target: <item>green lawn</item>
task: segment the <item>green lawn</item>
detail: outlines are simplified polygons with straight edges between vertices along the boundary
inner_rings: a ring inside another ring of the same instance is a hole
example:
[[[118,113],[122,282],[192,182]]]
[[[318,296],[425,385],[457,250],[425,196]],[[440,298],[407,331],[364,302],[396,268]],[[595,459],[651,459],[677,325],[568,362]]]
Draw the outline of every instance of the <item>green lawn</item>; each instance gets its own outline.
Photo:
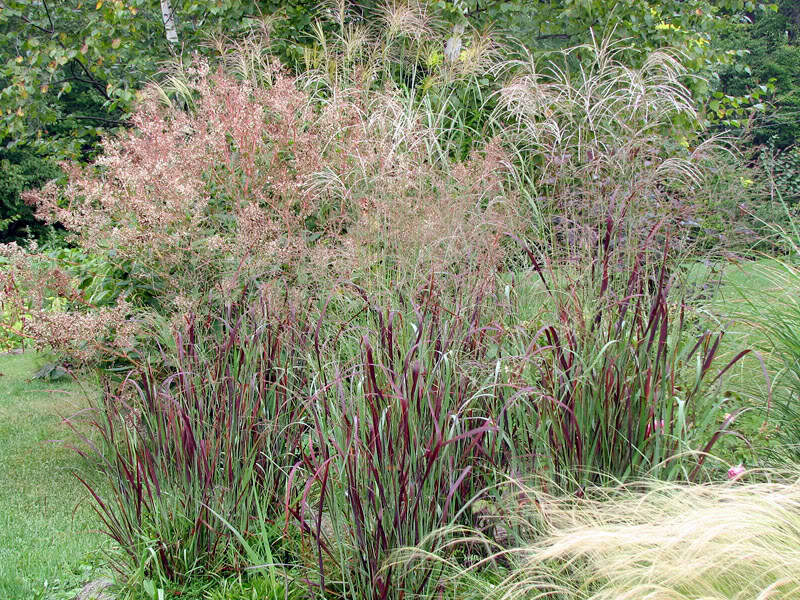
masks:
[[[47,382],[30,379],[36,368],[43,361],[31,351],[23,355],[0,355],[0,494],[0,597],[4,600],[24,600],[39,597],[47,580],[52,588],[56,580],[63,579],[92,552],[96,552],[103,542],[102,535],[90,530],[98,527],[97,519],[87,500],[87,492],[72,473],[86,465],[66,443],[75,443],[75,438],[62,422],[61,416],[70,416],[87,406],[87,399],[79,385],[71,381]]]
[[[717,445],[716,451],[731,463],[743,462],[749,466],[755,466],[775,448],[779,441],[776,435],[774,418],[766,422],[767,387],[763,372],[765,365],[773,385],[773,408],[776,401],[786,401],[789,390],[783,385],[775,385],[775,376],[783,367],[782,358],[774,352],[762,327],[765,317],[781,296],[800,294],[797,284],[800,280],[785,277],[785,267],[775,259],[764,258],[757,260],[742,260],[737,263],[717,264],[724,268],[716,276],[721,284],[707,304],[706,313],[727,332],[720,348],[721,364],[725,363],[743,349],[752,348],[758,352],[745,357],[729,371],[727,388],[731,395],[726,411],[745,408],[746,412],[737,419],[732,429],[743,436],[747,441],[726,435]],[[690,270],[690,275],[702,279],[709,275],[707,267],[698,263]],[[771,418],[776,416],[774,407],[770,413]]]

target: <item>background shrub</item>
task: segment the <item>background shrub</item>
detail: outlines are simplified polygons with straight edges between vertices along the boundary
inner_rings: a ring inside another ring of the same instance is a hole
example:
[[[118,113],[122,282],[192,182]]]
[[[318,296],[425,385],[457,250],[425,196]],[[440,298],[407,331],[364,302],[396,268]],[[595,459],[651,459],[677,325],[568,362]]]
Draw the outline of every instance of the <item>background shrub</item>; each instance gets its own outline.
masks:
[[[0,207],[2,211],[0,219],[0,244],[28,238],[40,238],[45,232],[45,225],[34,218],[34,208],[25,203],[21,196],[22,192],[29,189],[40,187],[50,180],[58,177],[61,173],[55,164],[49,160],[38,156],[30,150],[20,149],[16,150],[0,150]]]

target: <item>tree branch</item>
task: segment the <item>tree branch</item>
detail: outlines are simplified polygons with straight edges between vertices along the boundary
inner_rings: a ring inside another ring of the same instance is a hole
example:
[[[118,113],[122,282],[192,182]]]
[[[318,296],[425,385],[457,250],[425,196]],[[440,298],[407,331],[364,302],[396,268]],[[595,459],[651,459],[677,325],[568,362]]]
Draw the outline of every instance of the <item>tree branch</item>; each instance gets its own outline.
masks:
[[[51,36],[55,34],[54,30],[49,30],[35,23],[28,17],[24,15],[20,15],[21,20],[28,25],[45,33]]]
[[[74,78],[92,86],[102,95],[104,99],[109,100],[110,98],[106,91],[105,86],[93,76],[86,65],[79,58],[75,58],[70,61],[70,70]],[[47,0],[42,0],[50,26],[50,30],[35,23],[28,17],[24,15],[20,15],[21,20],[28,25],[47,34],[52,38],[66,51],[68,50],[65,44],[56,36],[56,32]],[[87,79],[80,79],[74,71],[72,64],[76,61]]]
[[[481,7],[479,2],[476,2],[476,8],[463,14],[467,19],[475,16],[481,13],[486,11],[492,4],[496,3],[497,0],[493,2],[488,2]]]
[[[56,80],[51,80],[47,82],[47,85],[56,85],[73,81],[77,81],[82,83],[91,84],[91,82],[81,78],[74,75],[71,77],[67,77],[62,79]]]
[[[50,24],[51,35],[55,35],[55,28],[53,23],[52,18],[47,2],[47,0],[42,0],[47,16],[48,20]]]
[[[534,39],[538,41],[552,39],[569,39],[580,33],[584,33],[590,30],[587,29],[580,32],[572,33],[547,34],[536,36]]]
[[[557,33],[540,35],[533,38],[536,40],[560,39],[567,40],[590,31],[592,27],[596,26],[600,22],[597,18],[593,23],[586,28],[582,30],[569,33]],[[482,5],[478,2],[473,10],[464,13],[465,18],[472,18],[488,10],[492,5],[496,4],[501,0],[490,0]]]
[[[76,115],[72,114],[64,119],[71,118],[81,120],[86,120],[97,121],[103,123],[112,125],[129,126],[130,122],[127,120],[123,120],[107,119],[90,115]]]
[[[556,39],[569,39],[576,36],[584,34],[588,32],[599,23],[599,19],[597,19],[583,30],[576,31],[569,33],[547,34],[537,36],[533,39],[539,40]]]
[[[69,62],[71,74],[77,78],[72,65],[77,62],[81,69],[88,79],[89,80],[82,80],[96,89],[106,100],[110,99],[105,87],[91,74],[86,66],[78,59],[76,58]]]

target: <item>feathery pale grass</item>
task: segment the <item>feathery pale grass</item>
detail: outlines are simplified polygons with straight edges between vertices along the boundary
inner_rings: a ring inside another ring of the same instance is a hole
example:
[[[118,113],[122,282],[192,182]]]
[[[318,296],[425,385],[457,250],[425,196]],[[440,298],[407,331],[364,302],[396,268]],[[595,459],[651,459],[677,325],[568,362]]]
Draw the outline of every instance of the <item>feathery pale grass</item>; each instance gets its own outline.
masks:
[[[523,559],[517,571],[500,586],[503,600],[547,597],[594,600],[691,599],[747,600],[800,597],[800,482],[796,470],[787,477],[772,481],[751,472],[742,477],[761,481],[743,484],[741,478],[725,483],[694,485],[653,481],[610,489],[584,499],[556,498],[532,492],[533,520],[545,534],[517,554]]]
[[[695,120],[697,115],[689,90],[680,82],[686,71],[677,59],[665,52],[654,52],[647,56],[641,68],[628,67],[619,55],[629,49],[624,43],[606,38],[556,53],[543,63],[533,56],[503,66],[515,72],[515,76],[500,90],[498,114],[514,118],[518,131],[533,151],[544,153],[548,159],[546,167],[562,169],[567,166],[583,170],[591,177],[593,172],[615,169],[625,172],[639,162],[645,162],[664,140],[655,139],[671,129],[676,118]],[[695,179],[689,160],[678,169],[691,179]]]
[[[580,232],[577,236],[593,245],[592,233],[605,219],[611,206],[623,217],[631,240],[641,237],[660,217],[678,223],[686,220],[697,210],[698,198],[723,147],[721,140],[703,136],[689,89],[681,82],[687,73],[679,60],[663,50],[648,54],[641,67],[634,68],[625,63],[624,54],[632,49],[623,42],[597,38],[592,43],[541,56],[498,63],[492,73],[509,72],[508,80],[494,95],[493,122],[505,144],[514,149],[515,163],[535,192],[535,203],[544,204],[547,211]]]

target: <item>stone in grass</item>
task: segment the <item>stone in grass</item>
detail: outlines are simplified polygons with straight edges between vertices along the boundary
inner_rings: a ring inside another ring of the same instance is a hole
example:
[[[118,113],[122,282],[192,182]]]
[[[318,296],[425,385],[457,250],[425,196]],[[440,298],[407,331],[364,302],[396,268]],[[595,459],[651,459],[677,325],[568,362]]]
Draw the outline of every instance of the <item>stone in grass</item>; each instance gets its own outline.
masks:
[[[57,363],[49,363],[40,368],[33,376],[34,379],[40,379],[48,381],[56,381],[70,374],[61,364],[56,362]]]
[[[113,583],[110,579],[102,578],[87,583],[78,593],[73,600],[114,600],[114,597],[107,590]]]

